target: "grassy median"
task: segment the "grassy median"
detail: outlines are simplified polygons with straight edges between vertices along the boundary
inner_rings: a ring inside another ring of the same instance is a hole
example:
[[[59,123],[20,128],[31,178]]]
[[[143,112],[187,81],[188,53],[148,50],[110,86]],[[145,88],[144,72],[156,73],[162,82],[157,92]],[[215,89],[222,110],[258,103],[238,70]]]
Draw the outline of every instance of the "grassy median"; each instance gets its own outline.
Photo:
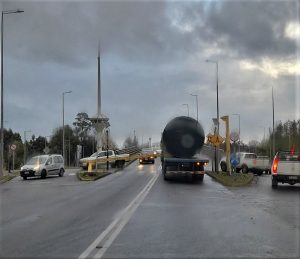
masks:
[[[1,176],[0,179],[0,183],[4,183],[11,180],[11,179],[15,178],[15,177],[20,175],[19,171],[16,171],[9,173],[6,171],[4,176]]]
[[[94,181],[104,177],[112,173],[104,170],[97,170],[99,171],[94,172],[96,171],[91,172],[83,171],[77,173],[77,177],[82,181]]]
[[[207,176],[208,175],[225,186],[234,187],[238,187],[245,186],[249,185],[252,181],[254,177],[255,176],[251,173],[246,174],[240,173],[232,173],[230,176],[228,173],[224,172],[218,172],[220,173],[212,172],[206,172]]]

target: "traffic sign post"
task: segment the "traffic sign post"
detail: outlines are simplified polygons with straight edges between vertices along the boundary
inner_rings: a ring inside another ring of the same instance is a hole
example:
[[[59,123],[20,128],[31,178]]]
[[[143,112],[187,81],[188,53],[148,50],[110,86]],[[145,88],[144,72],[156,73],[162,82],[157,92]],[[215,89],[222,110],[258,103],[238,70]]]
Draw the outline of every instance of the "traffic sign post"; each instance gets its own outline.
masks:
[[[231,170],[230,155],[231,151],[230,153],[230,141],[229,124],[229,116],[227,115],[228,116],[224,116],[220,118],[225,122],[226,130],[226,141],[225,139],[226,145],[226,161],[227,169],[230,175],[231,175]]]

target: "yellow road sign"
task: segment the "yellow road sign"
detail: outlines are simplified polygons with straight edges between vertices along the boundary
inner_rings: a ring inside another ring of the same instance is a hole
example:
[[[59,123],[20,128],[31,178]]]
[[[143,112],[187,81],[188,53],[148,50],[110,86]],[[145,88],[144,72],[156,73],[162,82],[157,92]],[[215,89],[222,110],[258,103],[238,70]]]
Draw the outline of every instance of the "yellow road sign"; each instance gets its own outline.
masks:
[[[218,146],[224,142],[224,138],[221,136],[217,134],[208,134],[207,136],[208,142],[214,145],[214,146]]]

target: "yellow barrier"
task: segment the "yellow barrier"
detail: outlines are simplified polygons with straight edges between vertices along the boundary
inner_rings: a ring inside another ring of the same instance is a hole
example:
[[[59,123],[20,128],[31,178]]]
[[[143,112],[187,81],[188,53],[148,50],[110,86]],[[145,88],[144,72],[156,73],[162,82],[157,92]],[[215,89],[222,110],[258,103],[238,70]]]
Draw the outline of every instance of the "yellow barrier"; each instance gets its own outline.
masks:
[[[92,163],[88,163],[88,172],[92,172]]]

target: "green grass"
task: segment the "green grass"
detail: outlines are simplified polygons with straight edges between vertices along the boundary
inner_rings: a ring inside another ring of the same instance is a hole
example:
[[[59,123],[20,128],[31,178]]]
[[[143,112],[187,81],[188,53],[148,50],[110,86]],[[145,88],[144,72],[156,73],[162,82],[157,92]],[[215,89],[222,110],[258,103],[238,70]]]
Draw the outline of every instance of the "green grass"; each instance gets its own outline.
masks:
[[[103,170],[99,170],[96,172],[92,172],[82,171],[77,173],[77,176],[79,180],[84,181],[94,181],[104,177],[112,173]]]
[[[11,173],[9,173],[6,171],[5,170],[5,175],[0,177],[0,183],[4,183],[8,181],[9,181],[17,176],[19,176],[20,172],[19,174],[19,171],[15,171]]]
[[[254,177],[255,176],[251,173],[246,174],[240,173],[232,173],[232,175],[228,175],[228,173],[224,172],[218,172],[220,173],[212,172],[206,172],[207,176],[208,175],[225,186],[236,187],[246,186],[250,184],[252,181]]]

